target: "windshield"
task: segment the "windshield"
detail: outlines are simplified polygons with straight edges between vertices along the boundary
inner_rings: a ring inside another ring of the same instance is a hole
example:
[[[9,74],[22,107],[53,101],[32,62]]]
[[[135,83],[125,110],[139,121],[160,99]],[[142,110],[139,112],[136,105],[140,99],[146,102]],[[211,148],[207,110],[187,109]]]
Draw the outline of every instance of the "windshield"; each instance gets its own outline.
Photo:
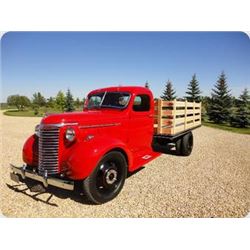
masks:
[[[89,109],[96,108],[112,108],[121,109],[125,108],[128,104],[130,98],[130,94],[129,93],[117,92],[104,92],[100,93],[94,94],[88,97],[88,104],[87,108]]]

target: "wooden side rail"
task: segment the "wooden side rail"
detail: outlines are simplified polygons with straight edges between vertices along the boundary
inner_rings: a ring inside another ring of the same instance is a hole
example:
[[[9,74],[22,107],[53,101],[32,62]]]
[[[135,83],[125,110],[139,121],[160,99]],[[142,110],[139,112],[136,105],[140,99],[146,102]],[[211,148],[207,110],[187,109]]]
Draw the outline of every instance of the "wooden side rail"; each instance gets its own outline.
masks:
[[[154,134],[160,134],[173,135],[191,128],[199,126],[201,123],[201,103],[182,101],[172,100],[174,101],[164,101],[160,99],[157,99],[153,102],[155,103],[154,110],[155,110],[154,115]]]

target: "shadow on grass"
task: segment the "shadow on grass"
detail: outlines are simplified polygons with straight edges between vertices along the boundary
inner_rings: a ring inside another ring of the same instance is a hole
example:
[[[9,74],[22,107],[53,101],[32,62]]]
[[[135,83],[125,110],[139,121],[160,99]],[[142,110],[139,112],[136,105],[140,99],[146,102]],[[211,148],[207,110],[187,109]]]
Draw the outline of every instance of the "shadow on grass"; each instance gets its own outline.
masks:
[[[96,205],[89,201],[82,188],[82,182],[80,181],[75,181],[74,190],[72,191],[61,189],[56,187],[50,186],[46,189],[44,187],[41,183],[34,180],[28,178],[24,179],[20,178],[20,182],[19,184],[11,185],[6,183],[6,186],[10,189],[18,193],[22,193],[22,194],[27,196],[38,202],[41,202],[48,205],[56,207],[59,207],[59,205],[55,203],[51,202],[51,198],[54,196],[61,199],[67,199],[69,198],[74,201],[82,204],[89,205]],[[144,166],[143,166],[133,172],[129,172],[127,176],[127,178],[128,178],[136,174],[145,168]],[[38,197],[43,194],[47,194],[48,196],[46,199]],[[29,191],[33,194],[31,194],[26,191]]]

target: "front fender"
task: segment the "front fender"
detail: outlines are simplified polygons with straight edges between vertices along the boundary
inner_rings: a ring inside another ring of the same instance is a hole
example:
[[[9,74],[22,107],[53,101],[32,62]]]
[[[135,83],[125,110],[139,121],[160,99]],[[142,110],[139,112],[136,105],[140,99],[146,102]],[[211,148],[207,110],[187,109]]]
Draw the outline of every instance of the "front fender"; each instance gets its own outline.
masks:
[[[31,166],[37,166],[38,164],[38,139],[36,135],[34,134],[33,134],[26,140],[23,146],[22,154],[23,160],[25,163]]]
[[[94,138],[88,141],[84,140],[84,141],[79,142],[72,146],[72,148],[69,153],[66,161],[67,167],[69,170],[69,177],[76,180],[80,180],[88,177],[97,165],[98,163],[106,153],[114,149],[119,149],[125,152],[127,156],[128,160],[128,167],[132,164],[133,160],[132,155],[130,151],[123,142],[114,138],[110,138],[107,136],[103,136],[98,138]]]

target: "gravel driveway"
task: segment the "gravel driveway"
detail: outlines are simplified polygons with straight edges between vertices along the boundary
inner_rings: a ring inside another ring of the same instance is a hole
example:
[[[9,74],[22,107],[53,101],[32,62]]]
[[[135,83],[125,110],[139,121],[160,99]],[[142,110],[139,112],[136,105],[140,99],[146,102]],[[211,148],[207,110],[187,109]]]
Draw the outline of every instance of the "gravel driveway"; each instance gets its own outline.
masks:
[[[188,157],[180,157],[169,155],[162,155],[128,178],[122,191],[118,197],[112,201],[103,205],[89,205],[81,194],[75,193],[54,188],[50,188],[48,192],[42,194],[31,192],[27,185],[22,183],[18,185],[10,180],[8,166],[10,162],[17,165],[22,164],[21,152],[24,141],[34,130],[35,125],[39,123],[40,118],[28,118],[3,116],[1,112],[1,135],[2,140],[1,157],[1,210],[4,215],[10,217],[245,217],[250,210],[250,136],[233,133],[206,127],[202,127],[194,131],[194,137],[195,143],[192,155]],[[27,183],[29,187],[33,183]]]

